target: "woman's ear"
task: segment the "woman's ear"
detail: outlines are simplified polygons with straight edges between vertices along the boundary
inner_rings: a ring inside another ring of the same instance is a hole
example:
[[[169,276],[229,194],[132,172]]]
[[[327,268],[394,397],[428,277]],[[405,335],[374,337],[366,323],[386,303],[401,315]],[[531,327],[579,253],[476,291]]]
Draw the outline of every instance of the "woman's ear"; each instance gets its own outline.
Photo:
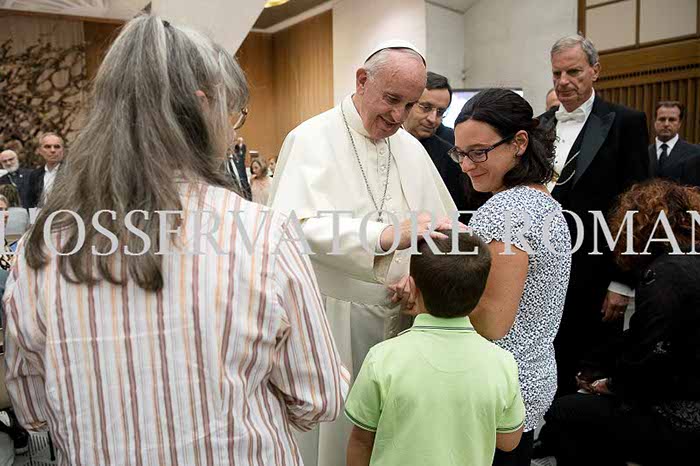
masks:
[[[516,158],[522,156],[525,152],[528,146],[529,142],[529,137],[528,133],[524,130],[519,130],[516,134],[514,138],[517,148]]]

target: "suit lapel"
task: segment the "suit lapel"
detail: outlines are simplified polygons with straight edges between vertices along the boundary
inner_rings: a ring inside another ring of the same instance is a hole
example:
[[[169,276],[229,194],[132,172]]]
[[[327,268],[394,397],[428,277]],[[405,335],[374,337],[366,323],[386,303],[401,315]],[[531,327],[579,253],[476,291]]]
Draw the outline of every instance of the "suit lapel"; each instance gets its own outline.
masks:
[[[669,153],[669,160],[673,162],[679,161],[686,155],[687,149],[686,145],[683,140],[679,138],[673,148]]]
[[[577,160],[573,183],[574,187],[578,181],[588,168],[604,142],[615,119],[615,112],[610,112],[606,113],[599,108],[594,103],[594,108],[584,129],[585,132],[583,138],[580,153]],[[597,97],[595,102],[598,103]]]

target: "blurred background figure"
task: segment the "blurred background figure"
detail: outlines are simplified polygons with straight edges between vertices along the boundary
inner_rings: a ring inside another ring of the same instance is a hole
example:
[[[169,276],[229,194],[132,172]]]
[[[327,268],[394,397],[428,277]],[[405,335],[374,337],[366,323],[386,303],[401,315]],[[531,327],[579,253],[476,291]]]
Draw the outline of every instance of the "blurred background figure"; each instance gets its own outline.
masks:
[[[40,206],[46,203],[48,195],[52,189],[58,172],[62,165],[64,158],[64,142],[62,137],[55,133],[51,132],[39,134],[37,152],[45,162],[44,166],[33,171],[29,176],[30,192],[28,202],[28,208]]]
[[[267,167],[262,157],[259,157],[252,160],[250,168],[251,172],[251,176],[250,183],[252,195],[252,201],[263,205],[267,205],[270,189],[272,182],[267,172]]]
[[[239,194],[247,200],[252,200],[251,191],[247,171],[245,164],[245,158],[246,148],[242,138],[239,138],[233,148],[229,150],[226,166],[226,170],[236,186]],[[234,126],[234,130],[240,129],[244,124],[247,114],[247,109],[244,109],[241,118]]]
[[[546,105],[545,107],[548,111],[553,109],[556,110],[561,104],[557,96],[556,92],[554,88],[551,88],[548,92],[546,96]]]
[[[654,125],[656,135],[654,143],[649,145],[649,172],[652,177],[660,177],[679,181],[683,175],[685,163],[691,159],[700,157],[700,146],[688,143],[679,134],[685,115],[685,106],[677,101],[659,101],[656,106]]]
[[[0,164],[8,173],[0,178],[0,186],[5,185],[11,185],[15,187],[19,194],[20,201],[19,205],[25,208],[34,207],[30,205],[31,193],[30,176],[32,169],[20,168],[19,158],[16,152],[12,150],[6,150],[0,153]]]

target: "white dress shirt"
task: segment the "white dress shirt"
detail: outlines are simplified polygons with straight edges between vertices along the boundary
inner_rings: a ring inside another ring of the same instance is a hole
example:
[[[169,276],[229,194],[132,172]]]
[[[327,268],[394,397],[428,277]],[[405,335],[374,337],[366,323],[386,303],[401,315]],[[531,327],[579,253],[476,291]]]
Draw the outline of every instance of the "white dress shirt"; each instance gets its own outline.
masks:
[[[43,181],[43,193],[46,194],[50,191],[54,182],[59,168],[61,164],[59,162],[53,169],[49,169],[48,165],[45,165],[45,171]]]
[[[593,90],[589,99],[576,109],[569,113],[561,104],[555,115],[557,122],[556,129],[557,139],[555,146],[556,152],[554,166],[557,174],[561,174],[563,170],[572,147],[579,135],[591,113],[595,98],[595,91]],[[634,297],[634,290],[622,283],[612,281],[607,290],[629,297]],[[547,186],[550,192],[553,190],[557,182],[565,182],[565,180],[550,181]],[[570,163],[576,163],[573,159]]]
[[[661,145],[665,143],[668,147],[667,150],[667,154],[671,155],[670,154],[679,139],[679,135],[677,133],[673,138],[666,142],[660,141],[658,137],[655,140],[656,147],[657,161],[659,161],[662,152]]]
[[[561,174],[566,163],[569,153],[592,111],[595,95],[595,91],[593,91],[589,99],[572,112],[568,112],[561,104],[555,115],[557,121],[556,130],[557,140],[555,144],[556,152],[554,167],[557,174]],[[556,185],[557,181],[550,181],[547,185],[550,193]],[[566,180],[557,180],[563,182]]]

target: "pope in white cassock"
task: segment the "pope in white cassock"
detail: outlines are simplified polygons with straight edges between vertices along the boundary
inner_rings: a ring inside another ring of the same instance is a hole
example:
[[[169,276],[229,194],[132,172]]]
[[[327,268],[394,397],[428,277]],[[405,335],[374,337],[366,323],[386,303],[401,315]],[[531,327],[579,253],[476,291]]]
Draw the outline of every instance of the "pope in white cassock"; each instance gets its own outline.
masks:
[[[393,304],[387,286],[395,283],[409,273],[410,211],[430,212],[440,225],[448,225],[446,218],[454,213],[456,206],[431,160],[421,143],[400,127],[426,87],[426,67],[424,58],[412,45],[404,41],[392,41],[378,47],[356,74],[356,91],[336,107],[301,124],[286,136],[279,158],[271,194],[271,208],[288,214],[293,211],[301,222],[304,235],[314,253],[311,258],[324,299],[328,318],[343,362],[355,378],[369,349],[396,331],[400,306]],[[344,418],[322,426],[316,431],[298,436],[301,452],[306,466],[340,466],[345,464],[345,454],[351,423]],[[398,249],[392,254],[377,256],[367,249],[383,252],[391,249],[396,234],[400,239]],[[362,219],[366,214],[372,214],[366,224],[366,240],[364,247],[360,235]],[[418,222],[419,232],[425,231],[430,223],[422,215]],[[393,226],[389,213],[394,214],[400,223]],[[335,219],[329,211],[337,212]]]

